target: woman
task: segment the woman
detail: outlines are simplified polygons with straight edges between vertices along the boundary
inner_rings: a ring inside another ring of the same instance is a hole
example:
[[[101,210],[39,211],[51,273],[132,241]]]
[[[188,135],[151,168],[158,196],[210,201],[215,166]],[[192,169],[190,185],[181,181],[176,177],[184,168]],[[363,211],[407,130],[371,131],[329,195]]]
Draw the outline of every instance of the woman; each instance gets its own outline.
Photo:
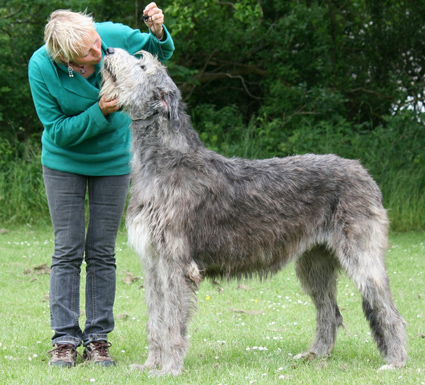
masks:
[[[53,350],[49,365],[65,367],[76,366],[77,346],[84,345],[84,359],[103,366],[116,365],[109,353],[108,333],[114,329],[113,307],[115,296],[115,241],[125,204],[129,181],[130,142],[129,117],[120,112],[116,99],[105,96],[99,99],[102,59],[108,47],[120,47],[133,54],[142,49],[147,50],[165,60],[171,57],[175,47],[171,37],[163,25],[164,15],[155,3],[150,3],[144,10],[144,18],[150,29],[149,33],[143,33],[123,25],[109,22],[97,23],[88,15],[62,10],[53,12],[45,28],[45,44],[34,53],[29,63],[29,78],[32,95],[38,116],[44,127],[42,138],[42,163],[47,198],[55,236],[55,244],[50,277],[50,305]],[[86,263],[86,321],[84,331],[79,326],[79,307],[80,269],[84,258]],[[88,192],[88,225],[85,233],[85,204],[86,188]]]

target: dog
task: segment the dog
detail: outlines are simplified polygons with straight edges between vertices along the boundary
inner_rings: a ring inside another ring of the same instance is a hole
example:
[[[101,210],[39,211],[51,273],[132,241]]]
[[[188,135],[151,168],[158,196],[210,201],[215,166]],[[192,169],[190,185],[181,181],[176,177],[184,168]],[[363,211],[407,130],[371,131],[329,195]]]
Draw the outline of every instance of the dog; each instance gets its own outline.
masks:
[[[393,301],[385,265],[385,255],[388,244],[388,219],[377,184],[358,161],[341,158],[335,155],[307,155],[257,160],[225,157],[206,148],[192,127],[178,88],[158,59],[146,51],[139,52],[140,58],[119,49],[109,49],[104,60],[102,95],[113,95],[132,119],[132,186],[126,221],[130,243],[144,264],[146,299],[149,313],[147,327],[149,349],[146,363],[131,367],[150,371],[151,375],[180,374],[188,348],[187,330],[196,308],[196,290],[205,277],[222,279],[270,276],[292,261],[303,289],[311,298],[317,312],[315,340],[307,350],[295,358],[327,357],[332,351],[336,342],[337,330],[343,320],[337,304],[336,287],[337,274],[341,269],[352,279],[362,296],[364,314],[369,323],[376,344],[386,363],[381,369],[403,368],[407,360],[405,324]]]

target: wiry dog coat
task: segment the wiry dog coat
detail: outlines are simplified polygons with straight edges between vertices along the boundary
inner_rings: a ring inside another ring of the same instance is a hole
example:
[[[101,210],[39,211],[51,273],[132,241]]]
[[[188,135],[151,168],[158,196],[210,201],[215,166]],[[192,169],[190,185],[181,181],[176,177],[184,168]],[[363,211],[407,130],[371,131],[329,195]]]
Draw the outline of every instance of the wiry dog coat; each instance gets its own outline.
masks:
[[[404,322],[392,300],[384,259],[387,246],[388,221],[378,186],[359,162],[345,159],[332,155],[309,155],[261,160],[229,159],[206,149],[191,125],[181,100],[180,92],[159,61],[146,51],[140,60],[117,48],[105,58],[103,94],[116,95],[120,104],[128,111],[132,120],[133,143],[132,188],[127,220],[130,242],[144,263],[146,296],[149,312],[148,327],[149,355],[142,369],[150,369],[152,373],[180,374],[188,346],[187,329],[196,301],[194,292],[204,277],[236,277],[257,275],[264,276],[277,271],[291,260],[295,260],[296,273],[304,289],[311,297],[317,311],[317,325],[315,341],[300,357],[323,356],[331,353],[335,344],[338,326],[343,323],[336,299],[336,272],[341,269],[354,281],[363,298],[363,308],[378,348],[388,364],[382,368],[402,367],[406,361]]]

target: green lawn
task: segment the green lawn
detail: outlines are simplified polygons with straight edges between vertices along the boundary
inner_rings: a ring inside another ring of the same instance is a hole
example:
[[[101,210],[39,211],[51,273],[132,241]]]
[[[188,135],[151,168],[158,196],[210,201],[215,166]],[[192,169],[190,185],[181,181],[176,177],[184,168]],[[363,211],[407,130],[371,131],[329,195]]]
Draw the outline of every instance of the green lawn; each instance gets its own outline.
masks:
[[[118,365],[113,368],[101,368],[83,364],[71,369],[48,368],[51,331],[49,319],[48,296],[48,270],[44,264],[50,266],[53,247],[52,229],[47,226],[39,228],[24,226],[0,231],[0,285],[1,295],[0,318],[0,385],[45,384],[197,384],[348,384],[425,384],[425,235],[421,233],[392,233],[387,262],[392,291],[398,307],[408,324],[409,359],[406,368],[388,372],[376,372],[383,362],[371,337],[368,326],[362,314],[360,297],[352,283],[342,276],[338,285],[338,297],[346,328],[340,330],[336,348],[329,358],[308,363],[296,361],[291,358],[305,349],[312,342],[315,326],[315,313],[309,297],[303,294],[295,277],[292,265],[265,283],[257,280],[244,281],[239,289],[237,282],[223,282],[218,286],[205,281],[198,292],[199,310],[190,328],[192,345],[185,360],[185,370],[180,377],[149,378],[147,374],[128,370],[131,363],[143,363],[148,352],[145,326],[147,314],[144,302],[143,277],[136,255],[127,247],[125,231],[119,234],[117,253],[117,295],[115,307],[116,328],[110,336],[111,353]]]

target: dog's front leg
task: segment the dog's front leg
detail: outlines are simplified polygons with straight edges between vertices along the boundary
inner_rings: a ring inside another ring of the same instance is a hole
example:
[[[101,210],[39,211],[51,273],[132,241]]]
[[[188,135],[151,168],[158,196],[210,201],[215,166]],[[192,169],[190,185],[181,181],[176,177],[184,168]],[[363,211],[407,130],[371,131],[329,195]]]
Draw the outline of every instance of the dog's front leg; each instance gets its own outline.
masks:
[[[157,321],[155,325],[150,324],[147,331],[155,336],[149,336],[149,340],[150,348],[158,349],[157,338],[161,335],[161,345],[160,345],[162,369],[158,370],[151,370],[150,375],[161,375],[168,374],[177,375],[181,373],[185,356],[188,348],[189,343],[187,337],[188,324],[190,321],[192,312],[196,307],[196,298],[193,285],[193,277],[188,275],[193,269],[192,263],[184,263],[181,259],[170,253],[165,253],[159,257],[157,273],[152,283],[162,294],[161,300],[149,305],[150,312],[157,312],[156,306],[160,307],[161,312],[157,318],[150,317],[149,323]],[[156,357],[155,353],[150,353],[149,357]]]
[[[142,365],[138,364],[134,364],[129,367],[132,369],[143,370],[151,370],[162,367],[162,328],[161,326],[164,315],[164,296],[165,294],[161,280],[161,273],[159,268],[158,257],[154,255],[144,260],[145,288],[145,296],[148,309],[147,334],[149,348],[146,362]]]
[[[187,331],[191,316],[192,311],[196,306],[196,297],[193,290],[193,286],[187,275],[188,266],[168,255],[161,262],[163,270],[164,305],[164,316],[162,320],[163,352],[162,372],[166,374],[171,374],[176,375],[180,373],[183,367],[184,360],[189,344],[187,337]]]

